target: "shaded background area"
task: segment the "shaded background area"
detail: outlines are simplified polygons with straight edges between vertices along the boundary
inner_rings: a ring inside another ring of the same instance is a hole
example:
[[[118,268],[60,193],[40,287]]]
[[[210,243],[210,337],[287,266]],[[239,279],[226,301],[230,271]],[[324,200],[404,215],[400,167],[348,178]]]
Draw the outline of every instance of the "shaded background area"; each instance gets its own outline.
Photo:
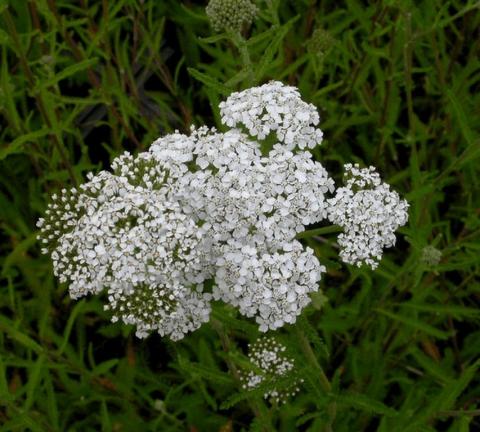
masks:
[[[238,431],[242,430],[427,431],[472,431],[480,429],[478,362],[480,354],[480,14],[478,1],[376,1],[367,6],[361,1],[258,1],[259,14],[239,39],[212,31],[202,2],[168,0],[75,0],[2,1],[0,7],[0,424],[5,431]],[[87,172],[108,168],[110,160],[124,151],[144,151],[157,136],[177,130],[188,132],[191,124],[220,126],[217,104],[230,93],[274,78],[298,87],[304,99],[318,107],[326,140],[312,152],[339,182],[343,163],[353,161],[377,167],[383,178],[411,204],[409,225],[400,230],[396,247],[387,251],[377,272],[337,264],[334,237],[305,240],[329,270],[321,286],[329,302],[317,298],[296,324],[279,330],[278,337],[289,347],[306,379],[301,393],[280,409],[242,391],[232,372],[245,364],[244,346],[258,336],[256,326],[226,307],[215,306],[212,321],[177,344],[155,335],[139,341],[129,327],[111,323],[98,298],[70,301],[66,288],[54,281],[50,260],[39,253],[35,224],[53,192],[82,182]],[[328,392],[318,376],[322,367],[330,381]],[[442,252],[439,262],[428,255],[431,246]]]

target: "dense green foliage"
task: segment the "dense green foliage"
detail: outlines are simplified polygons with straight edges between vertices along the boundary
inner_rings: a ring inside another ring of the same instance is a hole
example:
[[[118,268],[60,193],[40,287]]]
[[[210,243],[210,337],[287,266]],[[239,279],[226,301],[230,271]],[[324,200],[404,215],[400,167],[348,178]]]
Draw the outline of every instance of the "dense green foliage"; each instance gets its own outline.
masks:
[[[0,430],[7,431],[324,431],[479,431],[480,367],[480,2],[469,0],[383,0],[366,5],[360,1],[258,0],[259,16],[242,34],[212,32],[203,4],[173,0],[0,0]],[[314,151],[315,157],[340,176],[342,163],[353,161],[376,166],[383,177],[411,204],[409,225],[399,230],[396,248],[388,249],[377,271],[337,264],[334,236],[314,232],[301,240],[313,247],[329,274],[320,282],[328,301],[318,295],[296,325],[288,325],[276,332],[294,357],[304,382],[301,393],[279,408],[261,399],[262,391],[243,393],[238,380],[240,370],[249,367],[245,354],[246,344],[258,338],[257,326],[227,307],[216,305],[212,321],[177,344],[155,335],[141,341],[122,323],[111,324],[98,299],[89,297],[75,303],[53,277],[50,259],[39,254],[35,223],[47,205],[49,195],[63,187],[82,182],[87,171],[99,171],[125,149],[135,152],[146,149],[157,136],[178,129],[186,132],[191,124],[220,125],[217,103],[230,92],[274,79],[298,86],[305,100],[319,107],[326,141]],[[431,245],[442,252],[440,261],[425,259]]]

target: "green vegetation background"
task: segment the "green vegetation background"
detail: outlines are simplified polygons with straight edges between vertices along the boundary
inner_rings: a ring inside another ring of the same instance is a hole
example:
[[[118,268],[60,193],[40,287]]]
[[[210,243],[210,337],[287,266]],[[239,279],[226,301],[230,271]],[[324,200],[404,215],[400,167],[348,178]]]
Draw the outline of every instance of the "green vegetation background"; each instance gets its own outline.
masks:
[[[478,0],[369,1],[259,0],[260,15],[242,36],[212,33],[201,2],[167,0],[0,0],[0,430],[5,431],[344,431],[479,431],[480,277],[480,13]],[[191,124],[219,125],[218,102],[230,92],[274,79],[298,86],[304,98],[319,108],[326,140],[313,154],[340,179],[342,163],[352,161],[377,166],[383,178],[411,203],[409,224],[398,232],[397,247],[387,251],[377,272],[337,264],[334,237],[307,237],[303,241],[312,246],[329,271],[320,284],[329,302],[317,296],[296,325],[283,328],[278,334],[298,363],[297,373],[306,380],[299,395],[279,408],[263,400],[260,392],[242,393],[237,371],[248,366],[244,347],[258,336],[255,325],[226,307],[216,306],[211,322],[176,344],[155,335],[145,340],[136,339],[131,328],[111,323],[98,298],[70,301],[65,287],[55,282],[49,258],[39,255],[35,224],[53,192],[82,181],[87,171],[104,169],[112,158],[125,150],[136,152],[146,149],[155,138],[176,129],[187,132]],[[439,263],[430,265],[421,258],[426,245],[433,245],[443,253]],[[316,42],[307,43],[317,27]]]

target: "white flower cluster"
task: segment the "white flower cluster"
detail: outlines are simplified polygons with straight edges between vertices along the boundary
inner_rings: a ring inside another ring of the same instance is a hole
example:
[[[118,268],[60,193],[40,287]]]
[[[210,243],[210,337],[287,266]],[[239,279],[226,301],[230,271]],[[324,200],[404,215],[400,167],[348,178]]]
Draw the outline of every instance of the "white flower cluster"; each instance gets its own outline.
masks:
[[[296,88],[274,81],[258,87],[254,87],[245,91],[233,93],[227,100],[219,105],[223,123],[231,127],[242,125],[247,129],[250,135],[259,139],[264,139],[272,132],[276,133],[276,138],[290,150],[297,147],[300,149],[313,148],[322,141],[323,133],[317,126],[320,120],[319,115],[314,105],[304,102]]]
[[[346,186],[337,189],[334,197],[328,200],[328,216],[331,222],[341,226],[345,232],[339,235],[338,242],[341,248],[340,255],[344,262],[360,266],[365,263],[373,269],[377,267],[383,252],[383,248],[394,246],[396,239],[394,233],[397,228],[405,224],[408,218],[408,203],[400,198],[397,192],[391,191],[389,185],[382,182],[374,167],[361,169],[358,164],[345,164],[345,176]]]
[[[308,293],[317,291],[321,273],[327,270],[320,264],[309,247],[305,249],[294,237],[308,225],[324,219],[327,213],[325,194],[333,191],[333,182],[320,163],[312,161],[309,152],[295,154],[277,144],[268,156],[262,156],[257,142],[251,140],[236,128],[224,133],[203,127],[193,131],[189,137],[178,135],[174,141],[168,136],[155,141],[150,150],[157,157],[166,161],[187,161],[193,169],[183,177],[184,193],[183,209],[206,231],[201,248],[210,251],[214,273],[213,298],[230,304],[238,308],[245,316],[254,317],[261,330],[276,329],[287,323],[293,323],[302,310],[310,301]]]
[[[125,323],[136,324],[138,337],[146,336],[150,331],[155,330],[174,339],[179,339],[187,332],[195,329],[208,320],[210,294],[202,294],[202,282],[211,275],[208,257],[201,247],[205,231],[183,212],[177,197],[177,188],[187,168],[180,165],[165,164],[152,153],[142,153],[136,159],[127,153],[112,162],[113,173],[103,171],[95,176],[89,174],[89,181],[81,186],[79,190],[63,190],[61,196],[54,195],[45,216],[38,221],[45,253],[51,252],[55,275],[62,281],[68,283],[71,297],[76,298],[92,293],[96,294],[105,289],[109,292],[106,308],[114,311],[114,318],[120,316]]]
[[[144,337],[153,330],[177,340],[209,319],[211,300],[221,300],[238,308],[245,316],[255,318],[262,332],[292,323],[310,301],[308,294],[319,290],[318,283],[325,268],[317,260],[312,249],[303,247],[295,238],[306,226],[329,218],[347,229],[340,241],[343,247],[342,257],[348,262],[364,261],[372,265],[371,255],[379,260],[382,247],[394,243],[393,230],[406,221],[406,205],[379,180],[376,173],[350,167],[353,178],[328,201],[328,195],[334,192],[334,183],[320,163],[312,160],[310,152],[298,150],[313,146],[321,141],[321,131],[316,128],[319,118],[314,107],[303,102],[295,88],[273,82],[230,96],[221,106],[223,122],[232,128],[224,133],[203,126],[186,135],[176,132],[156,140],[148,151],[134,157],[126,153],[113,161],[111,171],[88,176],[88,181],[78,189],[63,190],[59,197],[54,195],[45,215],[38,223],[44,253],[51,254],[55,274],[66,283],[73,298],[106,292],[106,308],[112,311],[114,320],[120,319],[137,327],[137,336]],[[258,143],[235,126],[242,123],[257,140],[272,134],[276,142],[269,154],[262,154]],[[363,249],[358,239],[370,240]],[[355,188],[367,189],[362,192],[353,192]]]
[[[320,273],[325,271],[324,267],[320,266],[311,249],[304,250],[301,244],[296,241],[285,243],[284,247],[276,252],[270,253],[263,247],[245,245],[238,241],[234,245],[228,244],[222,249],[223,254],[217,259],[216,286],[213,293],[214,297],[238,307],[241,313],[249,317],[255,316],[257,321],[260,325],[260,332],[278,328],[287,323],[294,323],[297,316],[305,306],[311,302],[308,293],[317,291],[320,278]]]
[[[294,359],[289,357],[286,353],[286,347],[273,338],[262,337],[253,344],[249,344],[249,349],[248,356],[251,363],[258,369],[258,373],[251,371],[245,372],[241,375],[242,387],[246,390],[251,390],[257,388],[261,383],[268,382],[274,383],[278,379],[286,376],[294,370],[295,364]],[[278,404],[285,403],[289,397],[293,396],[299,392],[299,385],[304,381],[301,379],[295,379],[292,385],[285,389],[280,390],[274,387],[264,393],[264,398],[275,402]]]

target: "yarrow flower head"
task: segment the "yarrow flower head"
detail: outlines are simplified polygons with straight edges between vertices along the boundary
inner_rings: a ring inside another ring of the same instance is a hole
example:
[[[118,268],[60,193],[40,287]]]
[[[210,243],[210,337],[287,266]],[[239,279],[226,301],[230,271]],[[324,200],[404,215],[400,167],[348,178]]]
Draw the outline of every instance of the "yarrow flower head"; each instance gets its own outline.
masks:
[[[178,201],[178,188],[186,168],[173,164],[167,165],[150,153],[142,153],[136,159],[127,153],[112,162],[113,173],[103,171],[96,176],[89,175],[89,181],[81,186],[79,190],[63,191],[60,197],[55,196],[46,213],[47,218],[39,220],[40,236],[46,253],[51,252],[55,273],[61,281],[69,284],[70,295],[74,298],[107,290],[109,302],[106,307],[113,310],[126,323],[137,324],[137,336],[146,336],[146,329],[154,329],[178,339],[184,328],[192,330],[208,319],[210,294],[200,294],[197,287],[211,274],[206,258],[207,254],[201,248],[204,231],[183,210]],[[157,315],[145,315],[156,304]],[[192,298],[202,307],[198,309],[191,306]],[[172,323],[172,316],[182,318],[177,320],[178,328]],[[150,322],[155,316],[159,318],[155,325]],[[169,322],[164,329],[160,327],[163,322]],[[189,321],[189,326],[182,321]]]
[[[251,25],[258,12],[257,6],[249,0],[210,0],[206,8],[206,13],[214,30],[219,32],[226,30],[240,31],[244,25]]]
[[[261,140],[266,138],[270,133],[274,133],[278,141],[282,143],[290,150],[297,148],[301,149],[313,148],[322,141],[323,133],[317,126],[320,120],[318,112],[314,106],[303,101],[297,89],[274,81],[258,87],[254,87],[244,91],[231,94],[227,100],[219,105],[223,123],[227,126],[233,127],[242,126],[246,128],[251,136],[256,137]]]
[[[333,191],[333,182],[320,164],[311,160],[309,153],[295,155],[279,145],[266,157],[261,156],[258,144],[236,129],[223,133],[203,127],[193,131],[190,137],[192,152],[191,162],[195,167],[185,205],[194,220],[203,222],[202,227],[206,232],[204,250],[209,248],[215,269],[213,292],[213,299],[221,300],[238,308],[241,313],[256,320],[261,331],[278,328],[287,323],[293,323],[300,312],[311,301],[308,293],[318,291],[318,282],[325,271],[309,248],[305,250],[294,238],[306,225],[322,219],[326,216],[326,193]],[[158,155],[178,154],[178,148],[168,140],[156,140],[150,151]],[[184,149],[186,138],[178,141]]]
[[[342,227],[344,231],[338,238],[338,243],[341,248],[340,256],[344,262],[359,266],[365,263],[373,269],[377,267],[383,252],[383,248],[394,246],[396,239],[394,233],[397,228],[405,224],[408,219],[408,203],[400,198],[397,192],[391,190],[389,185],[382,182],[374,167],[365,168],[361,169],[358,164],[345,164],[345,174],[346,186],[337,189],[334,197],[328,200],[328,216],[331,222]]]
[[[318,292],[321,276],[326,270],[309,247],[305,248],[295,237],[309,225],[329,219],[345,229],[339,240],[344,261],[358,265],[365,262],[375,268],[384,248],[395,243],[394,229],[406,222],[408,205],[381,180],[373,168],[365,169],[347,165],[347,186],[335,190],[334,183],[322,165],[306,149],[321,143],[322,132],[318,127],[319,117],[315,108],[301,100],[298,90],[273,81],[262,86],[235,93],[220,104],[223,121],[230,129],[225,132],[203,126],[192,129],[189,135],[176,132],[157,139],[147,151],[134,156],[126,153],[113,160],[111,170],[89,175],[83,185],[54,195],[43,218],[38,221],[43,252],[51,256],[55,275],[68,286],[72,299],[91,294],[104,294],[106,309],[112,312],[112,319],[135,325],[138,337],[144,337],[155,331],[176,341],[208,321],[212,300],[222,301],[238,308],[240,313],[255,320],[263,332],[291,323],[311,301],[310,294]],[[276,139],[269,153],[261,152],[261,141],[269,136]]]
[[[303,379],[293,378],[293,382],[286,388],[276,388],[275,382],[290,375],[294,372],[295,366],[294,359],[287,355],[286,351],[286,347],[273,338],[261,337],[254,343],[249,345],[248,358],[258,371],[246,371],[241,375],[242,387],[246,390],[252,390],[256,388],[261,384],[268,382],[272,384],[273,389],[267,390],[264,394],[264,398],[279,404],[285,403],[289,397],[292,397],[299,392]]]
[[[220,299],[239,308],[240,312],[249,317],[255,317],[261,331],[280,328],[286,323],[294,323],[303,308],[311,302],[308,293],[316,291],[322,272],[326,271],[325,267],[320,265],[310,248],[304,250],[300,242],[295,241],[284,244],[283,248],[274,253],[269,253],[268,249],[252,244],[233,243],[225,246],[222,255],[217,261],[216,281],[217,285],[214,290],[214,298]]]

